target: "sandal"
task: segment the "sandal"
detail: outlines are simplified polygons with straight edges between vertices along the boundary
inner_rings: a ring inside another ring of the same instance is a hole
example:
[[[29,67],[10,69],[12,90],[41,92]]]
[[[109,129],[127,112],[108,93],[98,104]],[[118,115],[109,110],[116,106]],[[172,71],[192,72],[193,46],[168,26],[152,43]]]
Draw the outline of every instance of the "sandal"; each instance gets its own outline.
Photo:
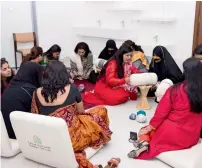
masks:
[[[95,165],[94,168],[103,168],[103,166],[101,165]]]
[[[109,162],[108,160],[108,165],[104,167],[107,168],[117,168],[121,160],[119,159],[121,158],[112,158]]]
[[[148,143],[148,142],[144,140],[140,142],[134,142],[133,145],[138,148],[139,148],[139,149],[143,147],[145,142]]]
[[[136,140],[136,141],[133,142],[133,144],[135,148],[139,148],[140,143]]]
[[[129,154],[128,152],[128,157],[131,158],[135,158],[139,156],[143,151],[141,152],[138,151],[145,147],[147,147],[146,151],[148,152],[149,150],[149,144],[147,143],[148,144],[143,144],[143,143],[142,141],[141,146],[139,149],[135,150],[132,150]],[[145,140],[145,142],[146,142],[146,141]],[[145,151],[145,150],[144,149],[144,151]]]

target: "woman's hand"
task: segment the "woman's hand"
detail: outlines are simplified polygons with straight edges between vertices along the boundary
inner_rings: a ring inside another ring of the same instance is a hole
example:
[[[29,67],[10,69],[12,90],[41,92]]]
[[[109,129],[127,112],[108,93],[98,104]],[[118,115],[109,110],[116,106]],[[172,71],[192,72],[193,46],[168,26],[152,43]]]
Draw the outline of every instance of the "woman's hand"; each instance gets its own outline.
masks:
[[[156,85],[152,86],[151,90],[153,91],[157,89],[157,88],[161,82],[159,80]]]
[[[126,83],[130,83],[130,77],[126,77],[125,79]]]
[[[140,130],[138,134],[138,136],[145,134],[147,134],[153,130],[153,127],[149,125],[141,129]]]
[[[155,91],[157,88],[156,84],[155,86],[154,84],[151,88],[151,91]]]

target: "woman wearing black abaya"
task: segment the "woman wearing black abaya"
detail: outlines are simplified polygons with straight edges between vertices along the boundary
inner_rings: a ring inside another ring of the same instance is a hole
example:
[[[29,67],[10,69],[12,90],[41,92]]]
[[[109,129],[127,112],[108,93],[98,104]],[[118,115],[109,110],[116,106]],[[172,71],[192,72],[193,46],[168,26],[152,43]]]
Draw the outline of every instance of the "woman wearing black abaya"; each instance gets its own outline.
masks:
[[[1,108],[2,114],[4,119],[8,134],[10,138],[14,139],[16,138],[12,127],[11,124],[9,116],[12,111],[16,111],[17,110],[19,111],[30,112],[31,108],[32,95],[33,93],[36,88],[40,87],[40,79],[43,72],[41,71],[43,70],[42,66],[37,63],[33,62],[30,61],[23,64],[21,66],[16,75],[12,80],[4,92],[2,97]]]
[[[117,50],[116,44],[114,40],[108,40],[106,44],[106,47],[103,49],[98,58],[108,60],[112,57]]]
[[[108,40],[105,47],[101,52],[98,58],[100,59],[104,59],[102,60],[98,60],[103,62],[101,63],[102,65],[104,60],[104,63],[106,59],[108,61],[114,54],[117,50],[116,44],[114,40]],[[98,72],[98,69],[97,72],[94,70],[91,72],[89,77],[88,81],[94,84],[95,84],[97,80],[97,76],[98,77],[101,70],[100,68]]]
[[[183,75],[180,69],[174,60],[171,55],[165,47],[161,46],[156,46],[153,51],[153,54],[152,61],[150,64],[149,72],[152,72],[156,73],[158,78],[158,82],[160,82],[165,79],[169,79],[175,84],[176,84],[183,81]],[[150,91],[148,95],[149,96],[154,96],[154,93],[156,89],[156,87],[153,87]]]

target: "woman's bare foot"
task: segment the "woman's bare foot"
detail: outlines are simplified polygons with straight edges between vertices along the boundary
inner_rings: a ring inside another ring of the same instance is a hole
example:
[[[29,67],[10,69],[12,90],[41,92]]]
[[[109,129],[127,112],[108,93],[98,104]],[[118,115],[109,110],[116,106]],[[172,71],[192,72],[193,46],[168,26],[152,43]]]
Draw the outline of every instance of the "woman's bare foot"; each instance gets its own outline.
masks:
[[[108,165],[104,167],[107,168],[117,168],[121,160],[119,159],[121,158],[112,158],[109,162],[108,160]]]

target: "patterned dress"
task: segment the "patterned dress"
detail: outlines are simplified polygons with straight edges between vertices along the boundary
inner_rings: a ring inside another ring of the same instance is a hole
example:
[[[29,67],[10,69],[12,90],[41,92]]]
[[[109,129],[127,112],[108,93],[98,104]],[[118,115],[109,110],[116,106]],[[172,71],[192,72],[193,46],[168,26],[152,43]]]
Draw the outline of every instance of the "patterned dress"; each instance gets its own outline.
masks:
[[[110,141],[112,132],[109,128],[109,121],[107,113],[107,109],[104,107],[96,107],[91,109],[87,112],[79,113],[77,112],[76,103],[81,102],[81,97],[79,92],[75,85],[71,84],[70,91],[66,101],[62,105],[56,106],[43,106],[40,102],[35,92],[33,96],[32,107],[31,113],[35,113],[45,115],[62,118],[65,120],[68,126],[68,130],[71,138],[72,144],[78,164],[79,164],[80,168],[93,168],[93,165],[86,159],[84,150],[88,147],[92,147],[92,148],[96,149]]]

